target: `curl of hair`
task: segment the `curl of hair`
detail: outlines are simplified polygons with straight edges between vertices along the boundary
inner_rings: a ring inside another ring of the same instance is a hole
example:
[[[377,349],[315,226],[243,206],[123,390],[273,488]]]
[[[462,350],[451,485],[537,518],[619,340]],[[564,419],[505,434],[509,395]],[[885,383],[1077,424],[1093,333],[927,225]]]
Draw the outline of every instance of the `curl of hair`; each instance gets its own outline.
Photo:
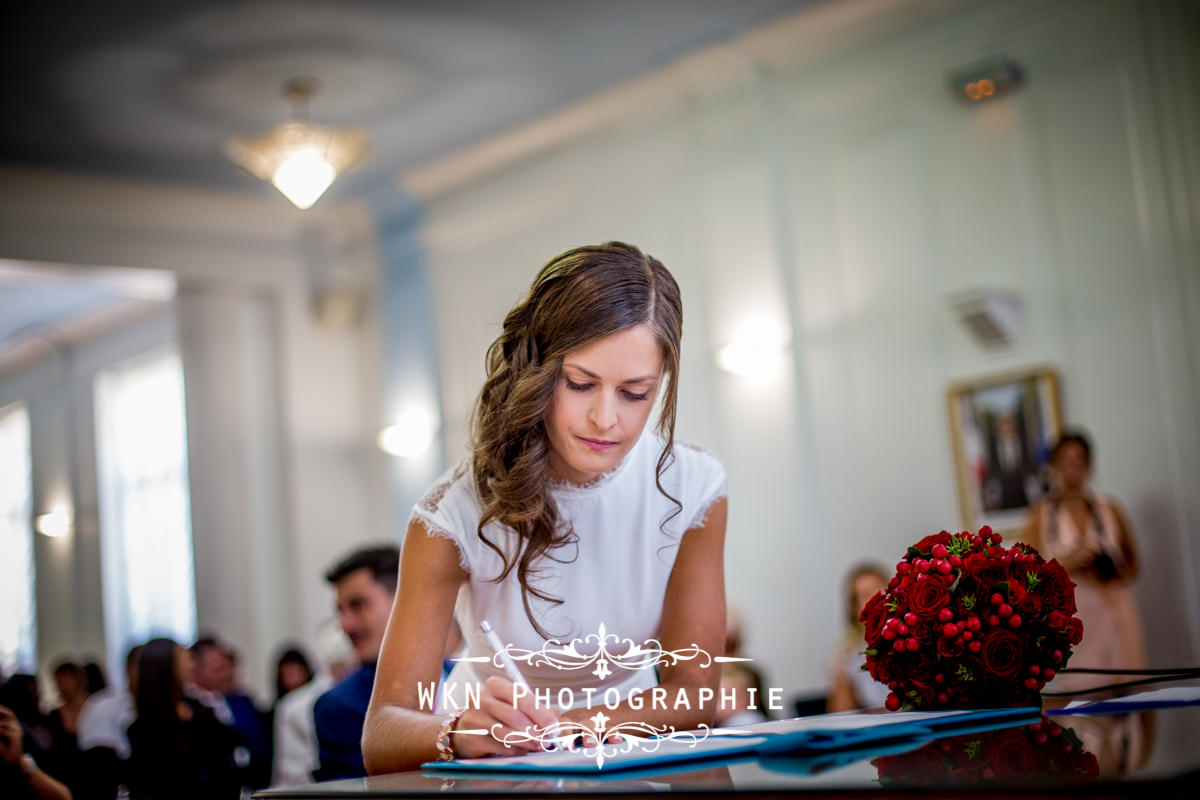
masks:
[[[656,465],[656,487],[677,506],[662,525],[681,512],[683,506],[663,488],[661,477],[673,459],[682,310],[679,286],[662,263],[628,244],[613,241],[603,245],[576,248],[551,259],[534,280],[528,295],[507,314],[500,334],[487,351],[485,379],[472,416],[472,461],[474,484],[482,505],[478,536],[503,559],[504,569],[493,581],[501,582],[515,570],[526,615],[540,636],[551,638],[532,614],[531,597],[557,605],[563,602],[532,584],[540,557],[574,540],[574,531],[564,525],[548,487],[551,448],[544,422],[553,400],[565,355],[605,337],[640,324],[650,328],[663,353],[665,386],[657,428],[666,443]],[[484,535],[484,527],[494,521],[515,533],[517,545],[512,553]]]

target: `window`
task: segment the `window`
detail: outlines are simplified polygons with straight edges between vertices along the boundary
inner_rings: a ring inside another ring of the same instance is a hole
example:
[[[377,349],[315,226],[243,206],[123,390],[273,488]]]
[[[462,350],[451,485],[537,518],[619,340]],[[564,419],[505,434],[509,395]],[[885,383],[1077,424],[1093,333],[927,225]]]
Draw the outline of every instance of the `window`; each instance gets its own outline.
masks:
[[[183,377],[179,356],[173,351],[135,359],[104,370],[96,377],[96,421],[105,627],[110,674],[121,674],[125,652],[130,646],[156,636],[169,636],[184,644],[195,637],[196,617],[187,466]]]
[[[13,404],[0,409],[0,553],[4,554],[0,561],[0,619],[0,674],[10,674],[14,672],[34,672],[36,668],[36,611],[34,589],[35,578],[31,521],[31,462],[29,413],[23,404]]]

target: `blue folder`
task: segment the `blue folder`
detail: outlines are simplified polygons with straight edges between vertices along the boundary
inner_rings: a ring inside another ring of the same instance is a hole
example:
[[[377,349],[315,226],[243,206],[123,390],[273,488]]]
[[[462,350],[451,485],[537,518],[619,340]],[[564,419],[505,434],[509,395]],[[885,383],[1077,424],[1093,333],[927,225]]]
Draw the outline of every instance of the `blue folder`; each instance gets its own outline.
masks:
[[[1158,689],[1092,701],[1076,701],[1063,708],[1046,711],[1049,716],[1100,715],[1137,712],[1163,708],[1200,705],[1200,686],[1172,686]]]
[[[698,742],[663,739],[630,742],[628,747],[607,744],[602,764],[597,764],[595,749],[547,752],[520,756],[452,760],[423,763],[422,770],[432,773],[511,775],[516,774],[586,774],[594,776],[615,772],[654,770],[697,761],[737,757],[808,754],[825,756],[842,751],[859,751],[871,745],[922,741],[937,737],[1033,723],[1040,719],[1040,709],[1030,707],[939,712],[877,713],[852,712],[761,723],[730,729],[717,729]]]

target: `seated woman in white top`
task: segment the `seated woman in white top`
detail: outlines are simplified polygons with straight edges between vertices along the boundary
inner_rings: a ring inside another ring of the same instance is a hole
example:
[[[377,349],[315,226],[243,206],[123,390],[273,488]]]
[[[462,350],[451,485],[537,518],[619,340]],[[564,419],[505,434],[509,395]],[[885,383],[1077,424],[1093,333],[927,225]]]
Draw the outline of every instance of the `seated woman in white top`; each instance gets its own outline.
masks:
[[[447,473],[416,505],[403,545],[399,582],[362,738],[365,763],[370,773],[404,770],[438,758],[518,754],[543,747],[537,738],[504,745],[507,732],[544,730],[557,722],[586,724],[597,712],[578,703],[564,711],[556,705],[564,688],[623,698],[613,707],[602,705],[608,730],[625,721],[684,730],[711,723],[716,705],[710,699],[720,679],[720,666],[707,657],[663,660],[656,669],[561,670],[533,659],[519,666],[535,694],[518,696],[503,670],[496,667],[478,624],[486,618],[507,646],[536,652],[549,641],[595,643],[601,628],[621,642],[658,639],[664,652],[697,648],[709,656],[721,655],[725,623],[723,552],[726,516],[724,468],[711,453],[674,441],[682,311],[678,285],[660,262],[623,243],[568,250],[541,269],[526,298],[511,310],[487,355],[487,376],[475,408],[472,455]],[[465,635],[465,654],[443,687],[442,708],[464,684],[482,684],[482,702],[454,714],[433,713],[418,690],[439,680],[444,637],[454,617]],[[669,704],[631,703],[631,694],[658,685],[665,689]],[[643,431],[661,393],[661,411],[653,432]],[[535,702],[536,691],[550,689],[552,704]],[[454,735],[459,731],[484,729],[493,735]],[[609,638],[609,653],[623,652]]]

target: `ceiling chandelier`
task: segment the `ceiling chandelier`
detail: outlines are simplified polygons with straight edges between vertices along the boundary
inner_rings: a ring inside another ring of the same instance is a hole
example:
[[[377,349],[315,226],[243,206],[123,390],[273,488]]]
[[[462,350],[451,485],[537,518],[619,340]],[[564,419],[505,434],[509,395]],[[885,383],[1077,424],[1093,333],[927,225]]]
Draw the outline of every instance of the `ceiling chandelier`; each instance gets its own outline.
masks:
[[[293,107],[293,118],[258,136],[232,137],[226,142],[225,153],[234,162],[262,180],[269,181],[299,209],[307,209],[316,202],[339,175],[357,165],[366,157],[368,148],[366,133],[360,130],[335,129],[316,125],[309,121],[308,104],[317,87],[317,81],[309,78],[295,78],[285,84],[284,95]]]

